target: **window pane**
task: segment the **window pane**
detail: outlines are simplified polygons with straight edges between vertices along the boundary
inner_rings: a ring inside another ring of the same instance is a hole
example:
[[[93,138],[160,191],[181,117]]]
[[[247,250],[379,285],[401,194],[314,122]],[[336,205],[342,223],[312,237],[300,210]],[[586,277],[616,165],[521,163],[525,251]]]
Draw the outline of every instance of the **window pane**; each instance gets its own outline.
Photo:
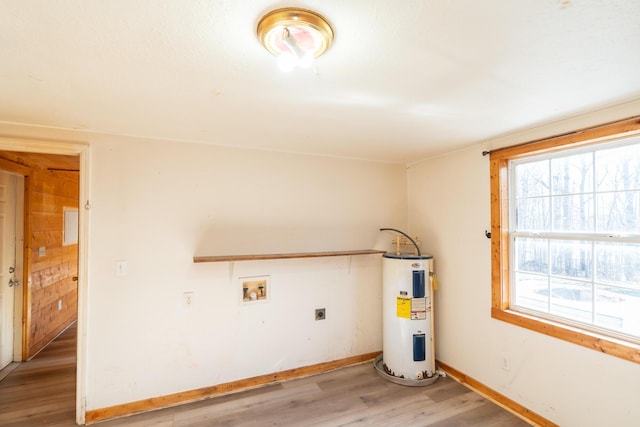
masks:
[[[597,231],[603,233],[610,233],[619,235],[640,234],[640,191],[621,191],[619,192],[613,192],[597,194],[596,198],[597,202]]]
[[[548,312],[549,296],[549,287],[548,276],[523,273],[515,273],[515,280],[516,284],[513,289],[514,293],[513,301],[515,305],[537,311]]]
[[[597,191],[632,190],[636,190],[640,189],[640,144],[632,145],[603,150],[596,152],[596,175]]]
[[[551,159],[551,186],[552,194],[573,194],[591,192],[593,188],[593,153],[585,153],[559,158]]]
[[[530,163],[520,164],[515,168],[515,175],[516,185],[515,189],[517,198],[521,198],[543,196],[549,194],[549,160],[544,160]]]
[[[596,314],[595,321],[596,325],[608,328],[627,334],[640,336],[640,290],[631,290],[622,288],[598,286],[596,289]]]
[[[553,222],[552,230],[559,232],[594,232],[594,206],[592,194],[579,194],[581,195],[561,196],[552,197]]]
[[[590,279],[592,275],[592,242],[584,241],[556,240],[550,240],[551,274],[557,276],[569,278]]]
[[[621,357],[632,361],[640,340],[640,133],[640,122],[636,118],[524,145],[491,154],[490,174],[492,227],[502,234],[492,239],[492,317]]]
[[[548,230],[550,225],[549,202],[549,197],[537,197],[537,198],[519,199],[516,204],[516,230],[523,231],[538,232]]]
[[[555,278],[551,278],[551,313],[557,315],[573,320],[588,323],[592,323],[593,300],[591,284],[575,281]]]
[[[549,269],[548,262],[548,243],[546,239],[520,238],[515,238],[515,270],[521,272],[530,272],[548,274]]]
[[[600,283],[614,284],[632,287],[640,291],[640,244],[632,243],[602,242],[595,243],[596,275],[595,280]]]

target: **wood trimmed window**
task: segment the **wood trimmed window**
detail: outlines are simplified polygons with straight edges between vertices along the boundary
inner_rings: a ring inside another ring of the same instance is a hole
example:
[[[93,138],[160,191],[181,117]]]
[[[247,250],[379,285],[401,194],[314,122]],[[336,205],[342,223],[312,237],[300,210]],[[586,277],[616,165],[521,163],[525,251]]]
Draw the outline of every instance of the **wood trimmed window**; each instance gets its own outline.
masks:
[[[539,224],[528,227],[532,232],[527,233],[520,220],[516,221],[517,194],[514,182],[514,165],[525,164],[532,159],[542,159],[540,163],[561,157],[570,150],[578,149],[577,153],[587,152],[598,144],[624,144],[624,140],[630,138],[640,141],[640,116],[545,139],[492,151],[490,156],[492,283],[492,317],[522,327],[640,364],[640,341],[631,336],[597,327],[602,317],[595,308],[590,309],[594,327],[575,320],[567,310],[575,310],[577,306],[566,303],[564,312],[553,308],[554,302],[578,296],[596,308],[597,298],[605,298],[616,293],[604,292],[605,285],[595,283],[593,277],[598,275],[595,258],[600,255],[593,249],[602,239],[620,237],[597,232],[597,224],[587,231],[570,229],[558,232],[552,224],[556,221],[553,214],[547,215],[548,220],[540,219]],[[559,265],[558,254],[549,246],[558,241],[561,245],[584,244],[590,263],[585,263],[583,254],[577,255],[578,262],[588,278],[578,278],[574,280],[565,273],[554,273],[554,265]],[[521,246],[517,238],[530,240],[534,249],[539,245],[542,260],[527,277],[532,284],[548,283],[537,287],[528,284],[516,286],[527,273],[527,268],[522,268]],[[561,196],[554,196],[551,181],[555,178],[549,173],[549,178],[543,186],[549,188],[546,200],[526,200],[546,212],[550,211],[549,205],[557,203]],[[616,289],[632,292],[635,305],[636,292],[640,297],[640,282],[637,274],[626,286]],[[640,247],[640,233],[634,230],[621,240],[631,245],[634,252]],[[522,303],[528,291],[533,301],[528,308],[526,303]],[[539,311],[535,309],[535,302],[548,305]],[[519,212],[530,209],[532,204],[519,206]],[[587,196],[592,199],[598,195],[592,190]],[[636,317],[634,322],[640,323],[640,317]],[[562,291],[570,295],[557,295]],[[518,234],[523,227],[526,232]],[[638,190],[632,196],[637,197]]]

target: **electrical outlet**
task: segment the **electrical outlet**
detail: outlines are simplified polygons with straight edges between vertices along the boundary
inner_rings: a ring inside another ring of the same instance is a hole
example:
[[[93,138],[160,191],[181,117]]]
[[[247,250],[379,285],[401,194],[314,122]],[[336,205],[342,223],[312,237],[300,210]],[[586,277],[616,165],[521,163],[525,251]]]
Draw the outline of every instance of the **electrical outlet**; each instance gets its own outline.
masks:
[[[326,316],[325,308],[315,309],[315,320],[323,320],[327,317]]]
[[[183,302],[184,306],[189,307],[193,304],[193,292],[184,292],[183,295]]]
[[[509,356],[507,355],[502,355],[502,369],[508,372],[511,371],[511,361]]]

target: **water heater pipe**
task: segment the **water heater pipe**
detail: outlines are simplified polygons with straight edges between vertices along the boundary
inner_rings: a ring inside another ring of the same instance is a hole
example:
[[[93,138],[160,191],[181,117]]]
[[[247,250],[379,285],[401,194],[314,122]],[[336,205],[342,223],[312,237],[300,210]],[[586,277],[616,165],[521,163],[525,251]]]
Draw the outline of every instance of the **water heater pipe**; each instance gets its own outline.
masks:
[[[380,231],[394,231],[401,234],[407,238],[415,247],[417,251],[417,255],[421,257],[421,252],[419,247],[416,243],[410,236],[403,232],[399,230],[391,228],[381,228]]]

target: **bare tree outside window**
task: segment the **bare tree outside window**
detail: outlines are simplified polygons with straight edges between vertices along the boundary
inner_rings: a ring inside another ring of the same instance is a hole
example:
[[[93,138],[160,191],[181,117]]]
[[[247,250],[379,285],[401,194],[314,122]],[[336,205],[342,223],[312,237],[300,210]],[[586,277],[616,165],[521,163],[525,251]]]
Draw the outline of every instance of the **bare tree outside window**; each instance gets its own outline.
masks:
[[[559,317],[583,324],[609,330],[635,338],[640,338],[640,137],[624,143],[598,145],[557,153],[510,161],[511,215],[511,243],[513,264],[511,286],[511,303],[513,307]]]

